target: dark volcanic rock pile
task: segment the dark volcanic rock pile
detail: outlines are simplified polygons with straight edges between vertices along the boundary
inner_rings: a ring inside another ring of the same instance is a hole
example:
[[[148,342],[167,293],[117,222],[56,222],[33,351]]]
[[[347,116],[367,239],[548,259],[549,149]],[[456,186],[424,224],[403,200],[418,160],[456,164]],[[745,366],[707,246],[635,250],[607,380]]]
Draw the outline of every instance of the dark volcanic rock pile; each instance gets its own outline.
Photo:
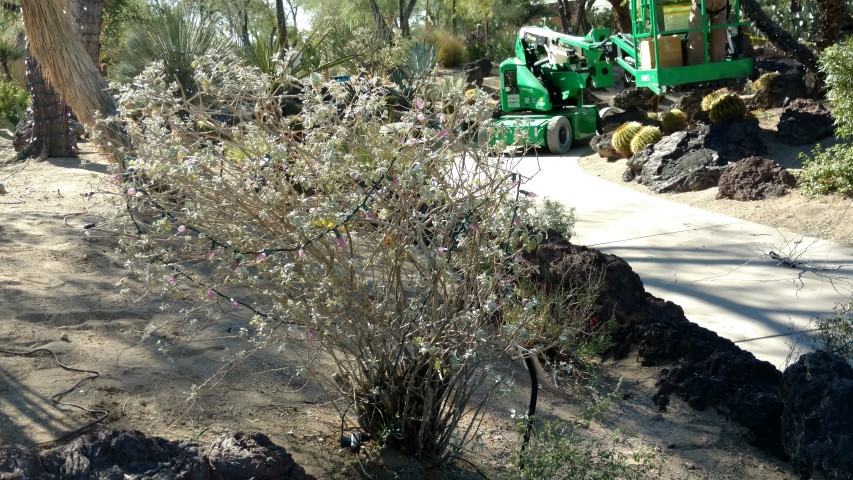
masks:
[[[728,198],[743,201],[759,200],[772,197],[784,196],[788,190],[796,185],[796,178],[783,167],[774,161],[761,157],[756,156],[746,158],[730,164],[724,169],[719,180],[717,198]]]
[[[39,454],[19,446],[11,445],[0,446],[0,480],[23,480],[28,479],[51,480],[115,479],[138,478],[198,480],[236,480],[252,478],[258,480],[309,480],[315,478],[306,474],[285,450],[260,433],[225,435],[208,444],[202,445],[185,441],[174,442],[155,437],[147,437],[139,431],[114,431],[106,433],[102,432],[79,438],[67,445]]]
[[[783,406],[779,394],[779,384],[783,375],[772,364],[757,359],[751,354],[713,332],[688,321],[680,307],[646,292],[640,278],[623,259],[552,237],[550,241],[540,245],[531,260],[539,267],[537,281],[544,290],[577,288],[587,282],[601,279],[602,287],[596,301],[599,318],[615,317],[617,324],[613,354],[617,358],[624,357],[635,346],[642,364],[647,366],[666,365],[658,384],[659,390],[653,400],[664,411],[673,395],[681,398],[697,409],[712,407],[749,429],[751,442],[783,458],[785,454],[781,446],[780,421]]]

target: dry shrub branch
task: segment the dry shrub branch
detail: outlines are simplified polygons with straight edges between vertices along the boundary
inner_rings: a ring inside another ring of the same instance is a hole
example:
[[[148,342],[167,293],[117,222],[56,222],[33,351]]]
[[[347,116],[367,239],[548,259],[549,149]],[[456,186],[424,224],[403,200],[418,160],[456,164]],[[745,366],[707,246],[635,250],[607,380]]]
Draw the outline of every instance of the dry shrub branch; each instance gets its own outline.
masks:
[[[337,368],[327,385],[334,385],[341,410],[354,414],[362,429],[413,453],[441,463],[473,439],[489,396],[509,384],[504,364],[517,354],[535,307],[535,293],[516,288],[517,279],[526,278],[531,267],[523,263],[520,254],[536,247],[538,217],[510,158],[484,155],[470,140],[470,127],[488,119],[492,110],[480,97],[466,103],[463,91],[449,87],[419,93],[401,128],[387,129],[387,88],[375,79],[360,78],[348,83],[324,83],[318,78],[308,79],[299,98],[302,113],[284,117],[281,107],[285,99],[269,94],[276,89],[258,71],[199,57],[196,67],[199,93],[186,99],[155,64],[120,92],[120,105],[133,148],[126,175],[114,178],[116,191],[127,199],[133,222],[121,222],[130,266],[148,281],[151,291],[243,308],[249,304],[257,312],[245,334],[264,345],[300,341],[319,351]],[[511,305],[514,315],[502,315]]]

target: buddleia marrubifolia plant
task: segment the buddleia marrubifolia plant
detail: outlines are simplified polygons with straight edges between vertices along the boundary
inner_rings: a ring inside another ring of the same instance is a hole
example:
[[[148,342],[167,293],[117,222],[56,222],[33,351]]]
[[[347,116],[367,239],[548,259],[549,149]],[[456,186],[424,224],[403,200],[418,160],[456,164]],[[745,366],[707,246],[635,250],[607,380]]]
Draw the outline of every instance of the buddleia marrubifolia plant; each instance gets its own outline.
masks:
[[[536,237],[535,210],[510,157],[486,155],[472,139],[492,112],[483,95],[443,89],[415,94],[413,105],[394,129],[387,126],[386,87],[376,78],[353,78],[347,83],[325,82],[315,75],[303,81],[300,114],[286,116],[267,79],[251,69],[200,58],[195,63],[199,92],[186,99],[155,64],[119,91],[122,113],[132,145],[127,152],[127,171],[115,180],[127,204],[122,203],[123,243],[131,268],[148,283],[149,290],[219,305],[224,303],[256,312],[247,333],[257,344],[280,345],[298,341],[317,351],[334,369],[314,368],[318,377],[325,373],[336,394],[334,402],[368,433],[386,433],[385,441],[435,462],[446,461],[473,439],[489,396],[508,383],[502,364],[517,354],[518,337],[525,335],[524,314],[509,324],[500,313],[509,305],[533,303],[516,290],[516,280],[529,273],[522,257]]]

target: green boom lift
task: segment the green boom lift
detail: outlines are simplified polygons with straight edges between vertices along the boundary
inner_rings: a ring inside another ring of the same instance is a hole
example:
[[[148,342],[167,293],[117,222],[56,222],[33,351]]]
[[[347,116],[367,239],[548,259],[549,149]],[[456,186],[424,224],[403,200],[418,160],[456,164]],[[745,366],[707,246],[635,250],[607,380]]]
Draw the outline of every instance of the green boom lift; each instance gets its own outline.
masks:
[[[495,128],[489,129],[491,145],[533,145],[547,148],[553,153],[566,154],[574,141],[590,137],[599,130],[599,109],[584,103],[584,90],[589,87],[609,87],[614,85],[613,63],[620,65],[637,86],[648,88],[659,95],[683,85],[711,84],[745,78],[753,72],[752,59],[744,54],[745,25],[740,16],[740,0],[729,0],[725,23],[710,26],[708,15],[704,15],[701,27],[690,28],[688,21],[692,2],[688,0],[630,0],[632,32],[611,35],[609,29],[594,29],[584,37],[565,35],[543,27],[522,27],[516,40],[515,55],[500,64],[500,90],[501,112]],[[701,32],[704,54],[702,63],[686,65],[687,39],[690,32]],[[714,29],[724,29],[727,34],[725,59],[717,62],[711,62],[709,51],[711,34]],[[697,0],[705,12],[705,0]]]

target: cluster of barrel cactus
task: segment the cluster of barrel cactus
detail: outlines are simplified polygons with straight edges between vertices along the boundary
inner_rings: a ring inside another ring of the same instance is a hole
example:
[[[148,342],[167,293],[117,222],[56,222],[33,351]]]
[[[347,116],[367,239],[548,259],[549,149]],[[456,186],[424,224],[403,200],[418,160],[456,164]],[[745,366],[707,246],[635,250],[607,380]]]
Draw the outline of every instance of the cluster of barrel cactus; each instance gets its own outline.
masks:
[[[643,124],[633,121],[624,123],[614,131],[611,142],[613,147],[620,153],[627,157],[633,153],[631,147],[631,142],[636,135],[643,129]]]
[[[709,114],[710,118],[713,123],[728,123],[738,121],[744,119],[747,111],[745,103],[737,94],[725,94],[715,99],[710,105]]]
[[[626,122],[615,130],[612,137],[612,145],[617,151],[627,157],[640,151],[648,146],[656,143],[662,139],[662,133],[659,127],[653,126],[643,126],[640,122]]]
[[[688,119],[686,113],[679,109],[673,108],[661,114],[660,116],[663,132],[670,133],[683,130],[687,127]]]
[[[639,131],[630,142],[630,149],[635,154],[639,152],[648,146],[656,143],[662,139],[662,133],[660,128],[653,126],[646,126]]]

